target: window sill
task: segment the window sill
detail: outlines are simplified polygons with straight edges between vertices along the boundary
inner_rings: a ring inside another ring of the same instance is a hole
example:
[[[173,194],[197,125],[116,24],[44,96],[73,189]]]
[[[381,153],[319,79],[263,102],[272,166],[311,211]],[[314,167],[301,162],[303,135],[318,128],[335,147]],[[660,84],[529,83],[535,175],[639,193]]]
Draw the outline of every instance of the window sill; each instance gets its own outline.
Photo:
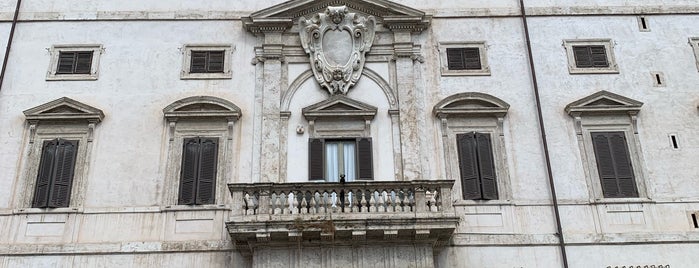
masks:
[[[453,206],[497,206],[510,205],[514,205],[514,202],[511,200],[458,200],[454,201]]]
[[[205,80],[228,79],[232,79],[232,72],[229,71],[225,73],[187,73],[183,71],[181,74],[180,79],[183,80]]]
[[[490,69],[488,68],[476,70],[451,70],[444,68],[442,68],[441,75],[444,76],[490,76],[491,74]]]
[[[222,204],[215,205],[217,204],[213,204],[209,205],[173,205],[161,207],[160,210],[164,212],[187,211],[205,211],[226,210],[231,210],[231,206]]]
[[[601,198],[599,199],[592,200],[591,199],[590,204],[600,205],[609,204],[629,204],[650,203],[655,203],[657,202],[653,200],[648,198]]]
[[[572,74],[619,74],[619,69],[615,66],[608,68],[578,68],[573,66],[569,66],[569,73]]]
[[[83,209],[82,208],[74,207],[68,207],[66,208],[30,208],[16,209],[11,212],[14,214],[57,214],[78,213],[82,213]]]
[[[48,75],[47,73],[46,81],[93,81],[98,80],[98,75],[97,73],[93,74],[55,74],[49,73]]]

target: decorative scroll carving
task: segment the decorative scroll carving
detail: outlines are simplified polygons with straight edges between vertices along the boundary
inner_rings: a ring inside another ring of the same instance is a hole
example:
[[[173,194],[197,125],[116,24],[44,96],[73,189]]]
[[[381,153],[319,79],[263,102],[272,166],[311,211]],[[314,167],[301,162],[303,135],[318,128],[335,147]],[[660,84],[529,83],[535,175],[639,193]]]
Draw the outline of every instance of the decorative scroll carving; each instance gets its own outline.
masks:
[[[346,6],[329,6],[324,13],[317,13],[310,19],[301,18],[299,22],[301,42],[305,51],[310,57],[311,64],[316,80],[320,85],[328,90],[331,95],[340,94],[346,94],[350,88],[360,79],[365,62],[365,55],[371,48],[375,35],[376,21],[373,16],[364,17],[354,13],[350,13]]]

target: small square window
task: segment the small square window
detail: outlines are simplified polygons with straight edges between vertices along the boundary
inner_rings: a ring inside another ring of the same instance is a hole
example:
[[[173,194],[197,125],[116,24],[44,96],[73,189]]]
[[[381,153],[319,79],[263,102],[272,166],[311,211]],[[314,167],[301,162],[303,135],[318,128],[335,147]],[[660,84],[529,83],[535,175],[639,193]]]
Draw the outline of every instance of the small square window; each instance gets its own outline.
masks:
[[[697,69],[699,70],[699,37],[692,37],[694,38],[690,38],[689,41],[690,46],[692,46],[694,52],[696,65],[697,65]]]
[[[224,65],[225,61],[224,56],[224,51],[223,50],[219,51],[191,51],[191,60],[190,73],[224,73]]]
[[[618,69],[613,56],[613,47],[610,39],[592,39],[588,40],[564,40],[564,46],[567,52],[569,67],[569,72],[572,74],[584,74],[607,73],[618,73]]]
[[[102,50],[102,45],[54,45],[50,50],[51,60],[46,80],[97,80],[98,76],[98,68],[99,60]]]
[[[346,182],[354,181],[358,179],[367,180],[373,179],[373,171],[371,138],[357,138],[353,139],[309,139],[309,180],[324,180],[330,182],[338,182],[344,177]]]
[[[231,54],[234,48],[230,45],[185,45],[183,52],[183,66],[181,74],[181,79],[232,79],[231,64]]]
[[[443,76],[456,76],[479,75],[490,75],[490,70],[487,62],[486,51],[486,46],[485,42],[470,42],[448,43],[440,43],[441,72]]]

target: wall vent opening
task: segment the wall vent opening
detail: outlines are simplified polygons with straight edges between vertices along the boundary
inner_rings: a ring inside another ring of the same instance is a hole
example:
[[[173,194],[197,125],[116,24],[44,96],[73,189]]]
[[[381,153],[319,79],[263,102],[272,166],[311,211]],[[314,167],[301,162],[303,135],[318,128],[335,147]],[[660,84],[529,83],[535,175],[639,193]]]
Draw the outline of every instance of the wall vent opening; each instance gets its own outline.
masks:
[[[679,145],[678,138],[677,134],[670,134],[669,136],[670,140],[670,144],[673,149],[679,149]]]
[[[699,222],[697,216],[697,214],[699,214],[699,213],[693,213],[694,214],[691,214],[692,219],[694,228],[697,229],[699,229]]]
[[[639,16],[637,17],[639,29],[642,32],[649,32],[650,30],[647,18],[644,16]]]
[[[651,72],[652,77],[653,81],[653,86],[656,87],[665,87],[666,82],[665,79],[664,74],[661,72]]]

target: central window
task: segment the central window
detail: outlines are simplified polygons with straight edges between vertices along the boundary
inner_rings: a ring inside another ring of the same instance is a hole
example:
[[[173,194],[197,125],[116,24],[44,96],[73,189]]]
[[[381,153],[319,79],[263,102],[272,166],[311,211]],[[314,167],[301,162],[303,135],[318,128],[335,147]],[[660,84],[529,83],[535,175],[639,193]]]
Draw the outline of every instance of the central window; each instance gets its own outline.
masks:
[[[373,179],[371,138],[357,138],[355,139],[311,139],[309,142],[309,180],[324,180],[328,182],[339,182],[343,177],[346,182],[353,181],[359,179]]]

